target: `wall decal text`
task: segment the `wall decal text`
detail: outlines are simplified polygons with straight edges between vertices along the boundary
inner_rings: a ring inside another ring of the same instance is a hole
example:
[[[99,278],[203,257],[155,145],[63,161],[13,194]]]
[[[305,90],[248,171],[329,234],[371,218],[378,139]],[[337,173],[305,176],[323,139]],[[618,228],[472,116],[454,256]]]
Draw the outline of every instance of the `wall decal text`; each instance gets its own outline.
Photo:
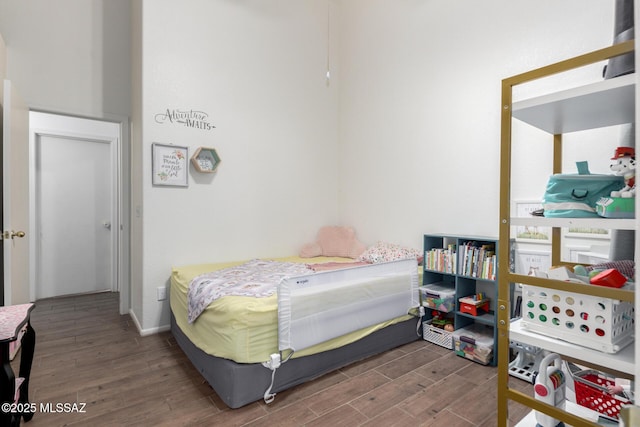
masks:
[[[160,124],[171,123],[181,124],[187,127],[205,130],[211,130],[215,128],[215,126],[209,122],[209,116],[206,112],[193,110],[166,109],[166,112],[155,114],[155,121]]]

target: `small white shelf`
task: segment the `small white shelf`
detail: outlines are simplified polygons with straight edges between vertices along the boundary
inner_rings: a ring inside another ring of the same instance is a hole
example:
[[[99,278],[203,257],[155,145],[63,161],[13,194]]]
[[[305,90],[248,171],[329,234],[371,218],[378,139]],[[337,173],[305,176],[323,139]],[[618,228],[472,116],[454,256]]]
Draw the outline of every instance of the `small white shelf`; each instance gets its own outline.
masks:
[[[571,401],[567,401],[565,406],[566,411],[572,414],[577,415],[590,421],[598,423],[601,415],[594,411],[579,405]],[[535,411],[531,410],[526,417],[516,424],[516,427],[536,427],[537,423],[535,416]],[[607,425],[612,425],[610,424],[604,424]]]
[[[633,343],[629,344],[617,353],[613,354],[606,353],[581,346],[533,332],[529,331],[521,326],[521,320],[516,320],[510,323],[509,336],[510,340],[537,347],[553,352],[580,360],[586,361],[604,367],[610,367],[633,376],[635,372],[635,347]]]
[[[513,226],[523,226],[523,225],[552,227],[577,228],[594,228],[611,229],[636,230],[636,219],[593,218],[551,218],[530,216],[532,217],[517,217],[511,218],[510,223]]]
[[[595,83],[513,103],[512,112],[513,117],[552,134],[558,134],[624,124],[635,122],[635,73],[611,79],[603,80]]]

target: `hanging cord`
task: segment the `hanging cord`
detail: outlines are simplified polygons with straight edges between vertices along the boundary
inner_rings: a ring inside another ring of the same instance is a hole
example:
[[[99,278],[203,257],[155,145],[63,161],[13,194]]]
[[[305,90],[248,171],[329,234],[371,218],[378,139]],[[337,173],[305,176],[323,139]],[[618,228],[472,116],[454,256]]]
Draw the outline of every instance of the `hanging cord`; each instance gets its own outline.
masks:
[[[264,402],[268,404],[272,403],[275,399],[276,393],[271,393],[275,380],[275,375],[276,371],[282,364],[287,362],[291,358],[295,351],[296,350],[291,349],[289,354],[285,359],[281,361],[281,353],[276,353],[272,354],[270,360],[261,364],[272,371],[271,378],[271,382],[268,388],[265,392],[263,398]]]
[[[329,86],[331,77],[330,74],[330,1],[332,0],[327,0],[327,44],[326,67],[326,82],[327,86]]]
[[[422,324],[422,320],[425,315],[425,309],[422,305],[418,307],[418,316],[417,314],[418,319],[416,327],[416,333],[419,338],[423,335],[420,333]]]

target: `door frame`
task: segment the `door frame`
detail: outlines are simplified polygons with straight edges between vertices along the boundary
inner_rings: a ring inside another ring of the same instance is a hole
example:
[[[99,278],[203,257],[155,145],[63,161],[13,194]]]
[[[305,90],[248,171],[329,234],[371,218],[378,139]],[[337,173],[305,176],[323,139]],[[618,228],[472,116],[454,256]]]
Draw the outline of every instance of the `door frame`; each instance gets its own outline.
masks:
[[[112,185],[114,194],[112,211],[113,215],[112,224],[112,275],[113,291],[119,291],[120,295],[119,308],[119,314],[128,314],[130,307],[129,253],[129,194],[128,189],[129,176],[128,169],[124,166],[129,164],[128,145],[129,147],[129,121],[127,117],[113,116],[100,118],[74,115],[57,112],[31,109],[32,112],[114,123],[119,125],[119,136],[116,140],[99,139],[102,141],[109,142],[111,146],[112,161]],[[30,211],[29,218],[32,229],[30,245],[30,292],[31,300],[35,300],[38,261],[36,239],[39,231],[38,216],[36,210],[36,140],[43,135],[58,137],[78,138],[96,140],[96,136],[81,134],[43,127],[37,127],[30,123],[29,136],[29,163]]]
[[[2,113],[2,146],[3,180],[2,229],[11,233],[21,231],[30,236],[29,224],[28,185],[28,146],[26,142],[29,132],[28,128],[29,114],[28,107],[10,79],[3,79],[1,92],[4,99],[0,102]],[[2,239],[3,304],[15,304],[28,302],[30,297],[27,285],[29,281],[29,244],[28,239],[19,238],[17,242],[12,236],[8,239]]]

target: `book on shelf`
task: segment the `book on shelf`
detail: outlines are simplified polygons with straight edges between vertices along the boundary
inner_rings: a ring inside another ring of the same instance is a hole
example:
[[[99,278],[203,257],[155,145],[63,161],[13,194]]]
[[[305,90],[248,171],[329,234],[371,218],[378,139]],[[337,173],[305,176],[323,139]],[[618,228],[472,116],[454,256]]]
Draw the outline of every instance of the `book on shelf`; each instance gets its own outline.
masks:
[[[425,265],[428,270],[443,272],[452,274],[456,272],[457,268],[456,245],[454,244],[450,244],[445,248],[433,248],[425,252]]]
[[[497,262],[494,243],[479,243],[475,241],[468,241],[461,245],[458,254],[460,269],[459,274],[466,276],[491,280],[496,280]]]

